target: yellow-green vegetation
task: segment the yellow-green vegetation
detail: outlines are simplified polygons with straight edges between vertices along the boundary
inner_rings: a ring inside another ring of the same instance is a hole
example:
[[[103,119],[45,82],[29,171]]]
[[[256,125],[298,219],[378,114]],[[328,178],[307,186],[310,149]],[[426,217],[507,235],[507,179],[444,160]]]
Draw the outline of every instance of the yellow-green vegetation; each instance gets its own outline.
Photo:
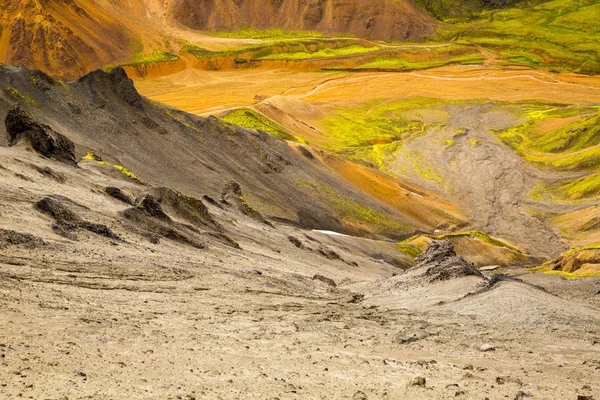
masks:
[[[180,57],[172,53],[157,50],[152,53],[148,54],[138,53],[134,58],[134,59],[128,62],[120,64],[110,65],[103,67],[103,70],[107,71],[111,70],[117,66],[130,66],[134,67],[147,64],[166,62],[178,60]]]
[[[471,55],[457,56],[445,59],[432,59],[420,61],[410,61],[399,57],[397,58],[385,57],[381,58],[377,58],[373,61],[359,66],[353,69],[370,69],[393,70],[407,71],[434,68],[452,64],[460,64],[465,65],[482,64],[485,59],[479,54],[469,54]]]
[[[478,20],[461,23],[456,23],[440,34],[444,40],[459,38],[470,41],[492,51],[507,64],[526,65],[534,67],[542,66],[556,70],[566,70],[589,74],[600,74],[600,64],[598,60],[600,46],[600,18],[599,14],[600,0],[553,0],[533,7],[486,11],[480,14]]]
[[[451,23],[461,21],[466,21],[471,20],[486,10],[502,8],[510,6],[517,7],[529,6],[541,3],[546,0],[487,0],[483,1],[479,0],[416,0],[416,2],[425,8],[435,17],[443,21]]]
[[[366,163],[381,169],[385,169],[388,158],[401,149],[403,141],[424,131],[428,125],[427,119],[429,115],[437,114],[444,105],[458,103],[453,101],[415,97],[399,100],[379,99],[359,104],[354,107],[337,109],[334,114],[323,119],[323,133],[333,141],[324,144],[328,149],[349,160]],[[414,163],[416,168],[424,175],[432,175],[420,160],[415,158]]]
[[[36,78],[31,71],[30,73],[29,71],[28,75],[28,79],[34,86],[38,86],[38,82]]]
[[[228,123],[252,129],[261,130],[277,137],[287,140],[296,141],[297,139],[283,127],[259,113],[249,108],[241,108],[230,111],[225,115],[219,118]]]
[[[556,105],[522,104],[507,107],[525,120],[525,122],[507,129],[495,132],[499,139],[504,143],[510,146],[528,161],[534,162],[542,166],[562,170],[576,170],[595,169],[600,163],[600,148],[594,147],[600,143],[597,134],[600,130],[596,124],[600,115],[599,107],[564,106]],[[546,120],[574,117],[582,115],[581,119],[549,132],[540,134],[540,124]]]
[[[353,69],[371,69],[398,70],[402,71],[426,69],[452,64],[462,64],[466,65],[475,64],[481,64],[485,59],[477,49],[472,45],[454,44],[445,46],[419,47],[403,50],[402,52],[392,56],[379,57],[365,64],[359,66]]]
[[[262,57],[258,57],[259,60],[301,60],[347,56],[372,52],[382,50],[379,46],[374,45],[369,47],[358,45],[349,45],[342,47],[324,48],[311,51],[310,48],[306,47],[299,51],[294,51],[270,54]]]
[[[434,235],[433,239],[438,240],[442,240],[447,238],[458,237],[465,237],[469,236],[496,247],[502,247],[510,250],[516,252],[521,252],[521,250],[499,239],[494,238],[490,236],[486,233],[481,231],[473,230],[472,231],[458,232],[447,234],[435,236]]]
[[[300,184],[310,187],[323,196],[323,200],[327,203],[339,213],[341,218],[354,224],[362,226],[384,234],[400,234],[409,232],[413,229],[410,225],[401,223],[395,219],[393,215],[384,213],[354,201],[346,197],[331,189],[321,182],[309,182],[301,179]]]
[[[481,146],[482,142],[480,139],[474,138],[470,138],[468,142],[470,146],[475,147]]]
[[[323,33],[311,31],[298,31],[277,29],[259,30],[249,28],[230,32],[214,32],[210,33],[211,36],[227,38],[248,39],[276,40],[289,39],[314,38],[319,38],[324,36]]]
[[[135,57],[133,61],[127,64],[128,65],[136,66],[136,65],[156,63],[163,62],[173,61],[178,59],[179,57],[175,54],[157,50],[150,54],[139,54]]]
[[[569,199],[571,200],[584,199],[592,197],[598,197],[600,194],[600,174],[592,174],[578,179],[561,181],[561,182],[551,185],[546,185],[540,184],[533,189],[529,196],[534,200],[541,201],[549,197],[564,200]]]
[[[425,122],[409,118],[403,114],[411,110],[420,110],[438,108],[448,103],[440,99],[414,98],[409,98],[401,100],[391,101],[384,99],[379,99],[360,104],[359,107],[339,109],[335,111],[336,115],[324,118],[325,130],[326,135],[335,139],[333,149],[344,149],[390,143],[405,139],[424,130]]]
[[[552,270],[550,266],[543,267],[541,266],[539,267],[532,268],[528,271],[537,272],[541,272],[545,274],[552,275],[557,275],[567,279],[589,278],[590,277],[600,277],[600,273],[592,272],[587,273],[569,272],[564,271],[560,270]]]
[[[598,251],[600,248],[600,244],[594,244],[581,247],[573,248],[563,253],[556,259],[546,262],[539,266],[528,269],[532,271],[548,274],[558,275],[568,279],[572,279],[588,277],[596,277],[600,276],[600,271],[597,267],[599,259]],[[587,265],[591,264],[593,268],[583,268]]]
[[[133,173],[125,168],[124,166],[120,165],[113,164],[103,161],[101,157],[96,154],[92,151],[86,154],[83,159],[92,161],[96,161],[100,165],[107,165],[112,167],[120,171],[124,175],[129,178],[141,184],[145,184],[142,180]]]
[[[413,259],[420,255],[426,248],[428,240],[418,240],[422,238],[432,240],[440,240],[456,238],[472,238],[488,244],[492,246],[506,249],[515,254],[517,258],[524,257],[524,255],[520,249],[509,244],[499,239],[494,238],[481,231],[474,230],[470,231],[458,232],[440,235],[429,235],[425,234],[421,235],[415,235],[397,244],[397,249],[412,259]]]
[[[404,159],[405,163],[406,163],[402,169],[402,172],[405,173],[411,168],[413,173],[417,175],[426,180],[432,181],[445,186],[449,187],[449,182],[447,182],[439,175],[435,169],[431,167],[429,161],[423,158],[423,153],[418,151],[414,151],[404,155]]]
[[[535,139],[532,143],[532,148],[541,152],[557,153],[577,151],[600,143],[600,112],[586,116],[563,127],[552,131]]]
[[[375,49],[375,45],[371,46],[362,46],[357,44],[357,40],[353,39],[309,39],[281,40],[258,45],[244,45],[232,48],[215,51],[205,49],[198,46],[187,43],[182,47],[182,52],[186,52],[200,59],[208,60],[223,57],[233,58],[235,62],[239,64],[248,62],[252,60],[279,59],[306,59],[322,57],[332,57],[342,55],[346,53],[366,53]]]
[[[417,257],[422,254],[423,250],[420,248],[412,244],[410,244],[403,242],[399,242],[397,246],[398,251],[406,255],[410,260],[414,260]]]
[[[6,89],[7,93],[11,95],[15,99],[23,101],[30,104],[37,104],[37,102],[33,99],[21,93],[20,91],[13,87],[9,87],[7,88]]]

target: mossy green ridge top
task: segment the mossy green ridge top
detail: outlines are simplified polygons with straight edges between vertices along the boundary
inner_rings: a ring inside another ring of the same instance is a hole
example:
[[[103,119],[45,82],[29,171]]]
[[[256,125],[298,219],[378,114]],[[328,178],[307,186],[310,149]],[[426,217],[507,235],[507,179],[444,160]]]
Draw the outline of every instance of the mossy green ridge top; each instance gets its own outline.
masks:
[[[297,139],[286,129],[280,125],[257,112],[248,108],[241,108],[230,111],[220,118],[222,120],[229,123],[252,129],[261,130],[277,137],[287,140],[297,141]]]

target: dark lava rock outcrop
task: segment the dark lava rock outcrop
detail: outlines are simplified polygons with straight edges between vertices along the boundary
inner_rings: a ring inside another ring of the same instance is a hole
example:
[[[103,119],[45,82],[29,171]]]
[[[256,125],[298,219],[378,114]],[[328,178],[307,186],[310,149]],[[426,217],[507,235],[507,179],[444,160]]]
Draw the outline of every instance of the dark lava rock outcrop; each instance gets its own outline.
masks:
[[[167,187],[162,187],[150,190],[156,200],[168,214],[172,215],[197,227],[202,228],[209,227],[221,231],[222,227],[214,221],[207,208],[201,200],[191,196],[186,195]]]
[[[207,208],[201,200],[181,193],[166,187],[159,187],[142,194],[134,202],[134,207],[125,210],[123,214],[129,222],[128,229],[145,237],[151,242],[158,245],[161,237],[197,248],[204,248],[203,238],[207,235],[229,246],[239,248],[237,242],[232,238],[226,235],[222,226],[214,221]]]
[[[8,142],[9,146],[23,145],[44,156],[50,158],[63,162],[75,165],[76,161],[74,151],[74,146],[73,142],[63,135],[54,131],[48,125],[42,125],[36,121],[17,104],[11,108],[6,117],[5,122]]]
[[[27,249],[30,249],[45,245],[45,242],[41,239],[33,235],[27,233],[23,233],[5,229],[0,229],[0,250],[12,246],[22,246]]]
[[[72,240],[76,240],[75,232],[79,230],[86,230],[99,235],[112,239],[119,240],[119,236],[113,232],[105,225],[87,221],[83,219],[77,214],[63,201],[50,197],[46,197],[35,203],[34,208],[41,212],[53,218],[55,223],[51,226],[55,232]]]
[[[141,108],[143,104],[143,98],[136,90],[133,82],[122,67],[117,67],[108,72],[99,69],[91,72],[82,77],[76,82],[83,87],[87,88],[94,100],[103,107],[109,104],[124,102],[129,105],[137,108]]]
[[[255,208],[248,204],[242,192],[241,186],[236,181],[228,181],[223,189],[221,203],[235,207],[244,214],[258,221],[271,226],[273,225],[263,217]]]
[[[414,269],[424,269],[423,276],[428,277],[430,282],[446,280],[470,275],[485,278],[472,262],[465,260],[462,256],[458,256],[455,252],[452,243],[448,240],[432,241],[425,251],[415,259],[416,264]]]

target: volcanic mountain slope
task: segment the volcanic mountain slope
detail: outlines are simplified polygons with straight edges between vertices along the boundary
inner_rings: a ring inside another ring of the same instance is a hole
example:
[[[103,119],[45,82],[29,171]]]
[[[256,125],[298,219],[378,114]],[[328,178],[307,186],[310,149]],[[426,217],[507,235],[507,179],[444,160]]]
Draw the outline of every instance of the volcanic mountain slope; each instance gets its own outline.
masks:
[[[269,194],[274,188],[297,196],[282,199],[291,211],[303,206],[321,219],[337,220],[339,214],[309,192],[296,192],[290,182],[301,166],[336,190],[360,196],[310,157],[294,153],[283,141],[254,131],[220,125],[215,120],[197,118],[154,104],[139,96],[121,70],[94,73],[65,86],[38,72],[5,66],[0,79],[11,88],[1,92],[0,106],[6,139],[0,148],[0,280],[0,381],[6,397],[175,398],[199,399],[270,398],[528,398],[559,399],[599,395],[598,375],[598,279],[570,281],[528,273],[522,267],[507,271],[523,280],[500,275],[489,276],[455,253],[451,241],[433,241],[407,272],[396,267],[412,265],[395,248],[394,243],[311,231],[262,216],[268,202],[283,204]],[[263,153],[274,167],[277,153],[292,161],[280,172],[270,171]],[[169,141],[193,152],[193,157],[166,146]],[[385,207],[373,201],[372,206],[385,212]]]
[[[281,28],[286,29],[315,30],[330,33],[347,33],[379,39],[420,40],[434,31],[436,21],[410,0],[397,1],[377,0],[367,9],[355,1],[340,1],[330,2],[314,1],[304,4],[291,1],[283,2],[256,1],[236,2],[230,0],[202,2],[189,1],[175,2],[156,2],[149,0],[137,0],[132,2],[76,0],[63,1],[53,0],[5,0],[0,11],[0,62],[39,69],[62,79],[73,79],[102,66],[130,61],[144,53],[146,58],[155,51],[174,51],[181,46],[181,40],[195,42],[197,34],[186,28],[201,30],[233,30],[251,27],[259,29]],[[180,29],[179,24],[185,25],[185,30]]]
[[[260,131],[248,130],[226,124],[215,118],[201,118],[153,103],[141,97],[122,69],[115,69],[111,72],[96,71],[64,86],[40,72],[4,66],[0,75],[3,89],[0,101],[0,111],[5,112],[17,101],[36,118],[75,141],[78,158],[93,151],[92,158],[127,168],[142,180],[175,187],[180,191],[198,197],[207,194],[218,200],[225,184],[232,179],[241,183],[249,203],[268,216],[307,227],[362,234],[383,235],[402,238],[418,230],[430,230],[439,225],[450,227],[464,222],[464,218],[451,206],[436,206],[435,195],[423,192],[422,202],[433,218],[424,220],[405,214],[356,188],[325,165],[317,152],[297,143],[290,143]]]
[[[47,71],[59,78],[73,78],[108,63],[125,60],[133,51],[132,34],[94,3],[88,1],[26,0],[5,0],[0,11],[0,60],[7,63],[32,67]]]
[[[461,19],[470,17],[484,10],[493,9],[491,10],[513,7],[523,5],[531,6],[549,0],[460,0],[415,0],[425,8],[433,15],[440,19]]]
[[[363,37],[387,40],[421,40],[434,31],[436,23],[426,12],[410,0],[393,1],[385,0],[370,0],[368,5],[358,1],[348,0],[311,0],[307,1],[283,0],[267,1],[261,0],[177,0],[174,7],[174,17],[185,25],[195,29],[206,30],[228,31],[247,28],[261,29],[278,28],[293,30],[318,31],[333,34],[342,34],[347,33]]]

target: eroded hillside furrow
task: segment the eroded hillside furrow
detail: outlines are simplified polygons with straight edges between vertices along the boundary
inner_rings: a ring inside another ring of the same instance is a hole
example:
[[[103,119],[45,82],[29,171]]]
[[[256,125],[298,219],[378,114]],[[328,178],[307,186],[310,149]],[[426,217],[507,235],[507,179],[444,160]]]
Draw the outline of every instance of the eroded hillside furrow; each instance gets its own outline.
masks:
[[[397,154],[390,167],[390,171],[399,174],[406,170],[413,180],[420,185],[441,191],[471,219],[474,228],[495,234],[520,245],[529,254],[540,257],[552,257],[566,248],[556,233],[533,215],[526,202],[527,196],[538,181],[540,171],[532,172],[532,168],[512,150],[499,142],[489,131],[512,125],[515,117],[506,112],[494,109],[490,103],[470,106],[451,106],[445,107],[453,116],[443,128],[430,128],[423,134],[407,142]],[[445,138],[452,141],[450,145],[444,143]]]
[[[318,31],[332,34],[339,33],[349,33],[361,37],[388,40],[421,40],[435,30],[436,22],[428,13],[410,0],[392,1],[379,0],[371,1],[366,8],[359,2],[348,0],[312,0],[300,2],[293,0],[262,1],[258,0],[179,0],[175,2],[174,15],[176,20],[189,27],[200,30],[231,31],[250,27],[256,29],[280,28],[292,30]]]

